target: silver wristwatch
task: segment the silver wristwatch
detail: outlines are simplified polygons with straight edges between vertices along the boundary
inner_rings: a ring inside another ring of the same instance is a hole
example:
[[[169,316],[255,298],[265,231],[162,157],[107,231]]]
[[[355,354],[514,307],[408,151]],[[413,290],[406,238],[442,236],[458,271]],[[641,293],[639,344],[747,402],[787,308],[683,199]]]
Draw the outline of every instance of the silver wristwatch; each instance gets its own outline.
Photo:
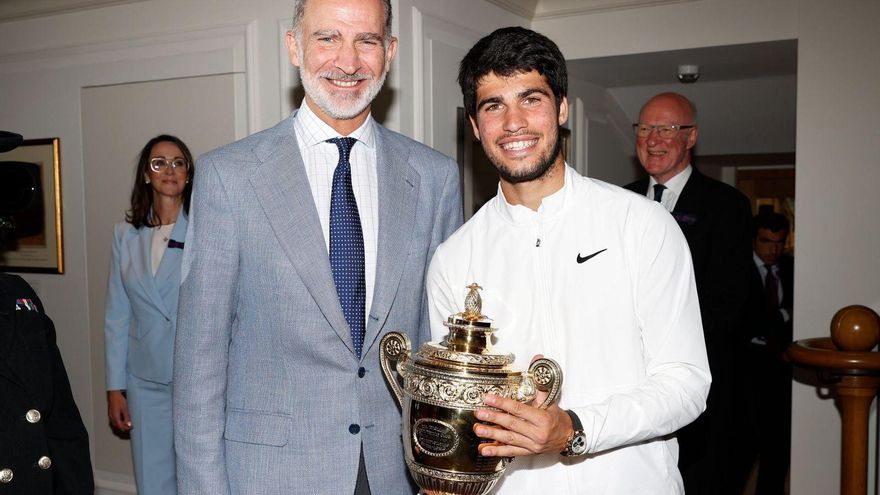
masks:
[[[569,410],[565,410],[571,420],[574,432],[565,449],[560,454],[566,457],[574,457],[581,456],[587,453],[587,439],[581,422],[576,414]]]

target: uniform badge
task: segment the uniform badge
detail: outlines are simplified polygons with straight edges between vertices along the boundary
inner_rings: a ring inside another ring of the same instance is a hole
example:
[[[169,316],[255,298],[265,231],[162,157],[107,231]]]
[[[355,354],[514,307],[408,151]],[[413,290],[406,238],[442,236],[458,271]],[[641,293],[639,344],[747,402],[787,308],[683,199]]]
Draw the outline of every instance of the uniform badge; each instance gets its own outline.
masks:
[[[30,299],[25,298],[16,299],[16,304],[15,309],[18,311],[38,311],[36,304]]]

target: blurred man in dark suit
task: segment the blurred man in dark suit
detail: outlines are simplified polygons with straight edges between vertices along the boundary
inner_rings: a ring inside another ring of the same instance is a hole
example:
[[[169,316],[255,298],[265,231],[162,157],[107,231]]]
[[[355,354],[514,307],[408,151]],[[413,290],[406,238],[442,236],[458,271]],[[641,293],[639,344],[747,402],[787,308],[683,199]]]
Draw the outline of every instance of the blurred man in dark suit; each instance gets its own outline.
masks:
[[[740,360],[736,357],[740,345],[748,293],[749,276],[751,268],[751,212],[749,200],[733,187],[705,176],[691,165],[691,151],[698,139],[697,110],[688,99],[678,93],[662,93],[651,98],[641,109],[638,123],[634,124],[637,155],[649,178],[629,184],[626,188],[660,202],[675,217],[687,240],[693,261],[708,356],[713,381],[706,412],[693,423],[678,432],[680,448],[679,465],[688,495],[740,494],[750,469],[747,455],[738,447],[744,427],[743,408],[735,366]]]
[[[790,456],[791,421],[791,390],[792,368],[784,356],[784,350],[792,340],[793,258],[783,253],[789,230],[789,222],[783,214],[763,211],[754,217],[753,264],[748,332],[747,361],[750,367],[747,376],[752,421],[755,436],[754,453],[759,458],[759,466],[756,495],[783,495]]]

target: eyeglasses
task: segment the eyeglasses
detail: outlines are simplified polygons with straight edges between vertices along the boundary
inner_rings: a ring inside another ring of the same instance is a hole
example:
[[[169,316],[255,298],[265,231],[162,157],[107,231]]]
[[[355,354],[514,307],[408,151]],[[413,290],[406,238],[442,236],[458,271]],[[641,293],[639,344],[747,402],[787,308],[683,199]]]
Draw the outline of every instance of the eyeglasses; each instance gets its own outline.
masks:
[[[170,165],[173,172],[180,168],[184,170],[189,170],[189,164],[184,158],[176,158],[170,161],[163,157],[155,157],[150,160],[149,164],[152,171],[157,173],[161,173]]]
[[[637,137],[647,137],[656,129],[657,133],[660,138],[667,139],[676,137],[680,130],[693,128],[696,125],[681,125],[677,124],[667,125],[654,125],[639,123],[637,123],[632,126]]]

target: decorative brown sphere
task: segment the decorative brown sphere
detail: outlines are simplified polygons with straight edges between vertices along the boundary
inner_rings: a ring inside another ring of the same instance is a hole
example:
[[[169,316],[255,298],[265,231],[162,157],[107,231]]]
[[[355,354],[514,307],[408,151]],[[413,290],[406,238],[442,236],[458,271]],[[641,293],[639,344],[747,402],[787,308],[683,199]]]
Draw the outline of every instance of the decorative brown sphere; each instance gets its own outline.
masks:
[[[860,305],[852,305],[840,309],[833,317],[831,323],[831,338],[836,347],[842,351],[865,352],[872,350],[877,344],[880,339],[880,316],[870,308]]]

